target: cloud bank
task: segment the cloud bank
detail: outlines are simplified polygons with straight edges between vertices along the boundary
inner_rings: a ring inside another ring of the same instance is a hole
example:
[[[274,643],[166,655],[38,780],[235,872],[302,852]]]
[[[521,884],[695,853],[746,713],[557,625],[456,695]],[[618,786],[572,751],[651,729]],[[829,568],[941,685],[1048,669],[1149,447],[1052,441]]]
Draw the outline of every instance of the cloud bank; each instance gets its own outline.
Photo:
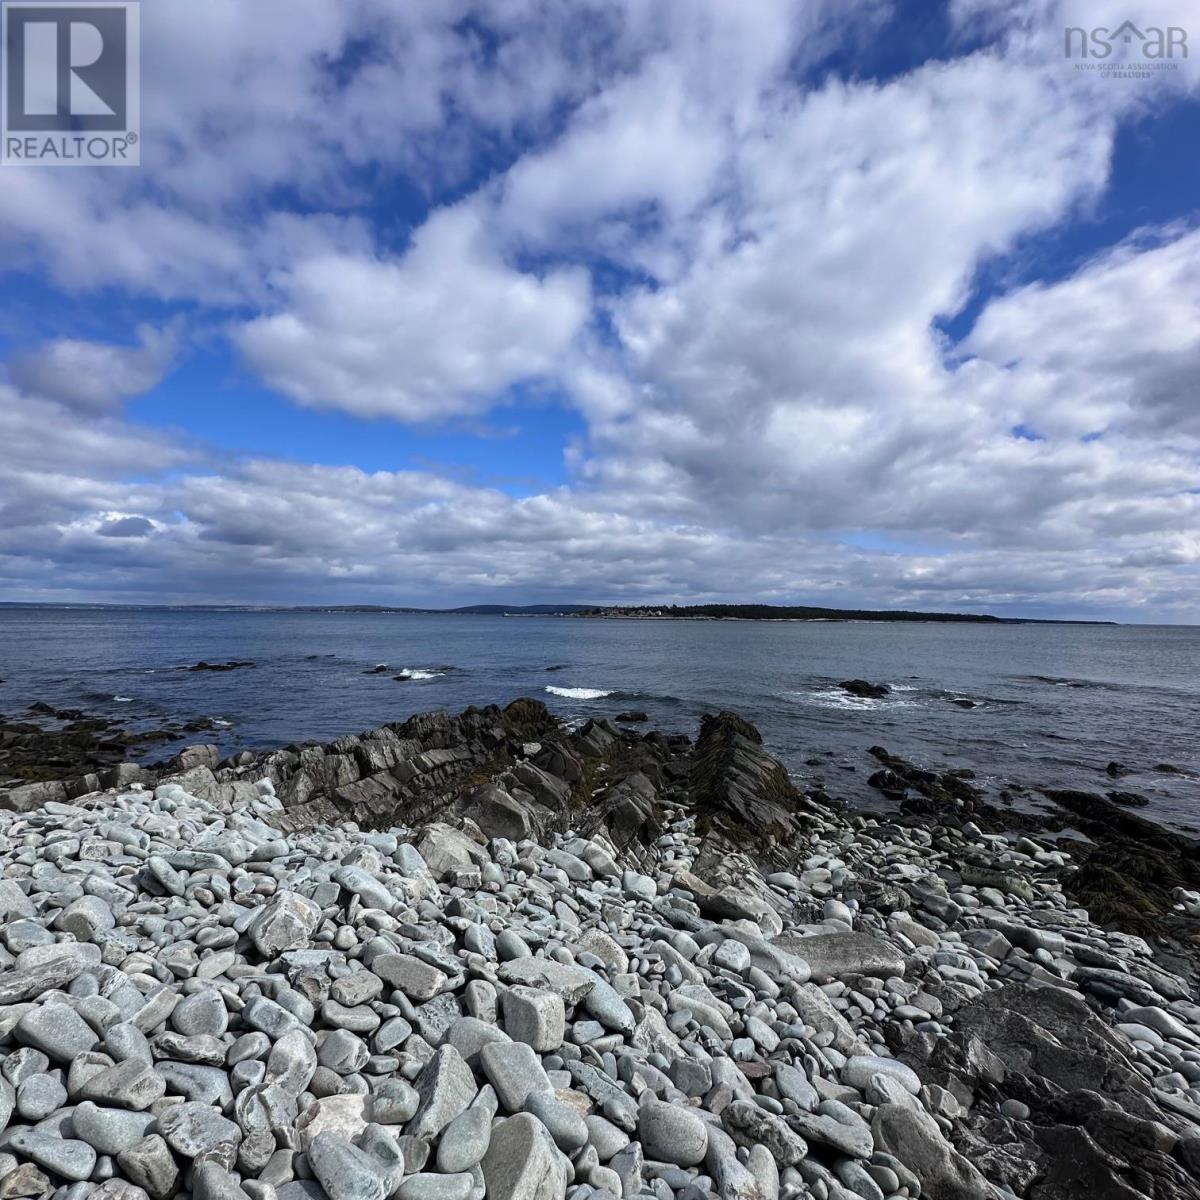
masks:
[[[938,53],[907,43],[902,12],[882,3],[582,3],[568,13],[548,0],[418,6],[171,2],[146,13],[141,171],[8,171],[0,197],[0,244],[9,268],[95,316],[116,296],[124,331],[13,337],[0,402],[0,586],[6,599],[455,603],[479,600],[749,600],[1200,620],[1200,423],[1193,397],[1200,359],[1200,235],[1188,210],[1100,241],[1090,236],[1115,181],[1117,138],[1197,99],[1193,65],[1150,80],[1102,80],[1063,61],[1063,22],[1098,23],[1111,6],[948,4]],[[126,406],[216,343],[246,377],[295,405],[356,420],[367,443],[380,421],[425,430],[558,403],[580,424],[563,447],[564,483],[526,496],[420,469],[367,470],[314,446],[309,460],[229,452],[143,422]]]

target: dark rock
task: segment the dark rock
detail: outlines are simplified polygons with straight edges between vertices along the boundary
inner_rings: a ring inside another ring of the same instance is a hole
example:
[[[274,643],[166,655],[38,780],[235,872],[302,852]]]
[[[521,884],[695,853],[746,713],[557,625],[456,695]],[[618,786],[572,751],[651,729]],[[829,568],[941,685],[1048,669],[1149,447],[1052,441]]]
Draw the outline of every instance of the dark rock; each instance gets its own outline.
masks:
[[[704,715],[693,755],[690,781],[692,800],[701,822],[722,827],[734,838],[771,836],[781,841],[793,837],[798,828],[796,814],[802,799],[783,766],[763,749],[761,737],[753,725],[734,713],[726,711],[714,716]]]
[[[1148,797],[1135,793],[1124,791],[1111,791],[1107,793],[1107,798],[1113,803],[1126,807],[1146,807],[1149,803]]]
[[[892,770],[882,769],[869,776],[867,781],[868,785],[879,790],[886,796],[892,799],[902,799],[907,793],[906,782]]]
[[[232,660],[221,663],[210,663],[203,660],[184,669],[194,672],[223,672],[253,667],[257,664],[250,660]]]
[[[1038,1143],[1048,1155],[1049,1164],[1047,1172],[1029,1191],[1029,1200],[1073,1200],[1085,1196],[1092,1200],[1144,1200],[1142,1192],[1127,1182],[1129,1164],[1102,1149],[1083,1129],[1067,1126],[1054,1126],[1036,1131]]]
[[[649,717],[647,713],[639,710],[630,710],[617,714],[615,719],[619,722],[630,723],[639,723],[648,721]]]
[[[574,744],[579,753],[588,758],[601,758],[616,739],[617,731],[608,726],[606,722],[598,721],[588,721],[574,737]]]
[[[1113,1100],[1124,1110],[1145,1120],[1156,1120],[1160,1114],[1148,1083],[1134,1070],[1128,1042],[1098,1019],[1079,995],[1060,988],[1032,989],[1016,985],[1007,985],[958,1010],[955,1027],[960,1034],[974,1035],[1003,1062],[1008,1072],[1046,1080],[1057,1095],[1082,1089],[1092,1091]]]
[[[859,679],[852,679],[839,682],[838,686],[849,694],[861,698],[882,698],[890,694],[890,690],[886,685],[874,683]]]

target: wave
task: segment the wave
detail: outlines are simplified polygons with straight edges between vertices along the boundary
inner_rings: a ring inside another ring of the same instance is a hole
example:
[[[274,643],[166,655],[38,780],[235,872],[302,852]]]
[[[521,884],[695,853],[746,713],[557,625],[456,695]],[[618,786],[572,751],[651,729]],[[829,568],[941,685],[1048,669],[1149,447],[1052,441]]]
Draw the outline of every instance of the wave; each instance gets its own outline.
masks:
[[[131,697],[119,695],[113,695],[112,700],[117,703],[129,703],[133,702],[133,698]]]
[[[1035,674],[1029,675],[1015,676],[1016,680],[1045,684],[1053,686],[1080,689],[1109,690],[1120,690],[1123,685],[1103,681],[1069,677],[1058,677]]]
[[[561,687],[547,686],[544,690],[548,693],[567,699],[584,700],[595,700],[610,697],[615,693],[611,690],[580,687]]]
[[[394,677],[399,681],[424,681],[442,677],[450,673],[454,669],[449,667],[429,667],[427,668],[401,668]]]
[[[783,693],[787,698],[820,707],[856,711],[871,711],[900,708],[917,707],[920,702],[916,700],[897,699],[890,695],[876,698],[855,696],[838,688],[795,690]]]

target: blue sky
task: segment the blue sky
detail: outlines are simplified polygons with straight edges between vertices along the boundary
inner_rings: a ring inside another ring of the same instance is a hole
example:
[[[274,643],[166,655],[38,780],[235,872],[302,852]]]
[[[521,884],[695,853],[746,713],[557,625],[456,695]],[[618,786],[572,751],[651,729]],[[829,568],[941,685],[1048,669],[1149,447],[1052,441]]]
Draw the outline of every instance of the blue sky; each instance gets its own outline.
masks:
[[[0,181],[0,434],[11,449],[0,466],[0,599],[17,600],[406,603],[734,600],[932,608],[1161,621],[1200,620],[1200,423],[1194,393],[1200,358],[1200,98],[1194,57],[1140,77],[1110,78],[1063,56],[1065,25],[1186,25],[1178,3],[763,0],[737,7],[708,0],[452,3],[437,6],[164,0],[143,11],[141,168],[10,168]]]

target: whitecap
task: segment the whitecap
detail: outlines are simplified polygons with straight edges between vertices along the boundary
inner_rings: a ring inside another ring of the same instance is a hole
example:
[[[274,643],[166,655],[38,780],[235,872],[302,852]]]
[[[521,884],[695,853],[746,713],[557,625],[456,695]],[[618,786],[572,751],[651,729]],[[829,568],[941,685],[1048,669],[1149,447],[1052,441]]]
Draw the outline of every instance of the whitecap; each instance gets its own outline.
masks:
[[[112,698],[115,703],[128,703],[133,702],[133,698],[119,695],[114,695]]]
[[[576,687],[569,687],[563,688],[551,686],[546,686],[545,692],[564,698],[579,700],[592,700],[601,699],[613,695],[612,691],[592,688]]]
[[[792,691],[785,694],[799,702],[833,709],[862,711],[914,707],[918,706],[920,702],[913,700],[899,700],[886,697],[859,697],[838,689],[822,689],[811,691]]]
[[[398,673],[401,678],[412,681],[427,680],[441,677],[447,673],[443,670],[438,670],[426,668],[404,668]]]

